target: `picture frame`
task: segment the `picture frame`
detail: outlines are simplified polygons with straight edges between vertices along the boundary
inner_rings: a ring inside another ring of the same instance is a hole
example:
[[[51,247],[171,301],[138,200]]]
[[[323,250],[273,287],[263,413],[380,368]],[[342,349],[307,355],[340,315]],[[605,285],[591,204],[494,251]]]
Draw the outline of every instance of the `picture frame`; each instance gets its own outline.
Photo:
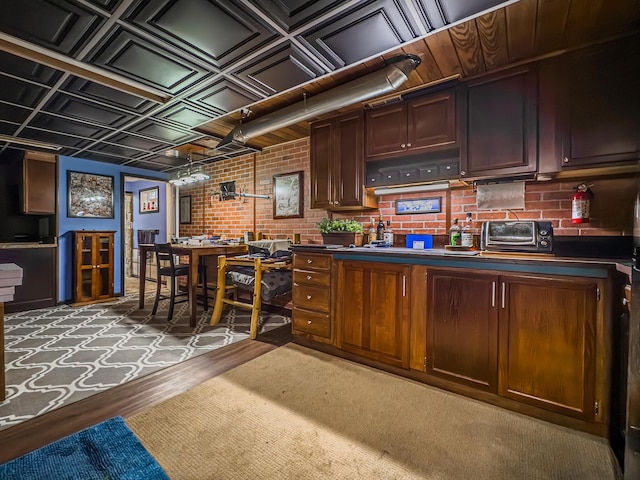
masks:
[[[303,200],[304,184],[303,171],[299,171],[290,173],[273,175],[273,219],[300,218],[304,217],[304,209]]]
[[[139,214],[158,213],[159,211],[159,187],[150,187],[152,188],[141,189],[139,192]]]
[[[91,218],[114,219],[114,176],[95,174],[68,170],[67,175],[67,218]]]
[[[192,224],[191,215],[191,196],[181,196],[179,199],[179,224]]]
[[[418,214],[437,213],[441,212],[441,204],[442,197],[432,197],[428,198],[397,200],[396,203],[396,215]]]

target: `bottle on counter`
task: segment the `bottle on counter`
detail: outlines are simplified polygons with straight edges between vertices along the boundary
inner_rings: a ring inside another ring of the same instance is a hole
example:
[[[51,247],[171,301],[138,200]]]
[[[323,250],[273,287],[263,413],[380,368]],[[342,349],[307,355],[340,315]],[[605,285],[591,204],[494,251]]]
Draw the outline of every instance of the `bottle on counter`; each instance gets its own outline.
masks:
[[[385,227],[382,214],[380,214],[379,221],[377,225],[376,234],[377,239],[381,241],[385,240],[384,239]]]
[[[462,228],[461,233],[461,246],[471,248],[474,246],[474,231],[473,224],[472,215],[469,211],[467,214],[466,220]]]
[[[370,224],[368,236],[368,242],[371,243],[377,239],[376,235],[376,228],[373,217],[370,217]]]
[[[458,224],[458,220],[459,219],[455,218],[453,224],[449,230],[449,238],[451,246],[461,246],[461,229]]]
[[[386,231],[385,229],[384,236],[384,241],[391,246],[393,246],[394,238],[393,230],[392,229],[390,224],[390,220],[387,220]]]

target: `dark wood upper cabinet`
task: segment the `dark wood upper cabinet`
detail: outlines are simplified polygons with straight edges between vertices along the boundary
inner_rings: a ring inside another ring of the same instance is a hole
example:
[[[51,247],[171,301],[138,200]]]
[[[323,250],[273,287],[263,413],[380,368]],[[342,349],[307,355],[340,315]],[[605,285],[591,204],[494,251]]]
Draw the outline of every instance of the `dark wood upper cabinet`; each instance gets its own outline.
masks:
[[[468,83],[466,91],[466,111],[464,117],[466,121],[466,132],[461,149],[460,174],[462,178],[506,176],[535,172],[537,168],[537,115],[536,100],[537,76],[533,66],[525,66],[485,77]]]
[[[366,154],[367,160],[379,160],[409,154],[416,154],[455,148],[457,147],[456,98],[456,92],[454,88],[431,95],[414,99],[380,108],[367,111],[365,119],[366,129]]]
[[[365,191],[363,116],[363,112],[354,112],[334,118],[312,124],[310,130],[311,208],[320,208],[330,210],[354,210],[366,208],[376,208],[378,198]]]
[[[541,100],[541,173],[569,170],[573,167],[604,166],[640,158],[640,91],[637,87],[637,79],[640,74],[638,36],[634,41],[626,40],[599,46],[547,61],[542,64],[540,82]]]
[[[55,155],[36,152],[28,151],[24,153],[22,164],[22,186],[21,191],[22,209],[22,213],[29,214],[56,214],[56,187],[57,159]]]

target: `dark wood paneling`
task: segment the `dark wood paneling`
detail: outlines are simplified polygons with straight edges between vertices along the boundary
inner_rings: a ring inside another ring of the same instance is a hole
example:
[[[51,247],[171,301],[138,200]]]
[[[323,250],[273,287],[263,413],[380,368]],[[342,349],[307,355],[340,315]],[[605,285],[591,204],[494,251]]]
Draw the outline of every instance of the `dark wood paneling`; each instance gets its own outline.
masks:
[[[509,59],[513,62],[525,59],[533,56],[535,49],[535,27],[536,21],[537,1],[526,0],[513,3],[505,7],[506,23],[507,27],[508,49]]]
[[[466,76],[472,76],[486,71],[485,63],[476,25],[475,21],[468,21],[457,25],[449,29],[452,41],[456,49],[461,65],[463,71]]]
[[[335,146],[337,155],[334,176],[334,197],[340,207],[361,206],[363,201],[364,169],[364,116],[361,111],[345,115],[336,119],[335,140]]]
[[[330,203],[333,199],[333,187],[332,183],[333,173],[332,169],[335,162],[334,133],[335,128],[333,120],[319,122],[311,125],[310,146],[311,193],[311,208],[322,208],[326,209],[330,208]]]
[[[476,23],[478,31],[480,43],[482,48],[485,66],[489,70],[509,64],[509,57],[507,41],[506,24],[504,9],[500,9],[486,14],[476,19]]]
[[[571,4],[571,0],[538,0],[537,20],[535,37],[536,41],[535,45],[537,54],[547,53],[564,47],[564,37],[569,8]]]
[[[55,267],[56,263],[57,248],[48,248],[0,249],[0,263],[14,263],[23,268],[23,278],[22,285],[15,288],[14,300],[5,304],[5,313],[8,314],[33,309],[51,307],[56,303],[55,295],[56,275]]]

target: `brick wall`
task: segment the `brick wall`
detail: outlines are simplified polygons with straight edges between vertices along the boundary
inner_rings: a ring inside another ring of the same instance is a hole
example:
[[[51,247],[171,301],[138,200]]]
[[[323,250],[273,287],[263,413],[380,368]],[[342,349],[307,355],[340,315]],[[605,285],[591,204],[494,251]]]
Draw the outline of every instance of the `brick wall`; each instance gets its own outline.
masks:
[[[207,165],[206,170],[212,180],[180,188],[180,196],[192,195],[192,225],[180,225],[180,235],[224,234],[229,238],[240,238],[245,231],[259,232],[271,238],[293,238],[294,233],[300,233],[302,243],[321,243],[321,238],[315,224],[328,215],[324,210],[310,210],[309,138],[266,149],[262,152],[222,161]],[[552,220],[555,235],[632,235],[635,182],[634,178],[612,178],[589,181],[594,195],[590,223],[579,227],[571,224],[571,198],[575,185],[587,179],[559,182],[525,183],[525,209],[511,212],[504,210],[477,211],[475,193],[472,188],[457,190],[409,194],[381,197],[378,210],[361,213],[335,214],[334,217],[353,218],[368,226],[370,217],[378,218],[379,213],[383,214],[385,221],[389,218],[396,233],[425,233],[445,235],[453,218],[465,218],[467,212],[472,212],[474,221],[479,224],[485,220],[508,219],[525,219]],[[273,195],[273,175],[304,171],[304,218],[273,220],[273,199],[252,199],[220,201],[211,194],[218,190],[218,183],[235,180],[237,189],[242,188],[251,193]],[[442,196],[441,213],[414,215],[395,215],[395,200]]]

